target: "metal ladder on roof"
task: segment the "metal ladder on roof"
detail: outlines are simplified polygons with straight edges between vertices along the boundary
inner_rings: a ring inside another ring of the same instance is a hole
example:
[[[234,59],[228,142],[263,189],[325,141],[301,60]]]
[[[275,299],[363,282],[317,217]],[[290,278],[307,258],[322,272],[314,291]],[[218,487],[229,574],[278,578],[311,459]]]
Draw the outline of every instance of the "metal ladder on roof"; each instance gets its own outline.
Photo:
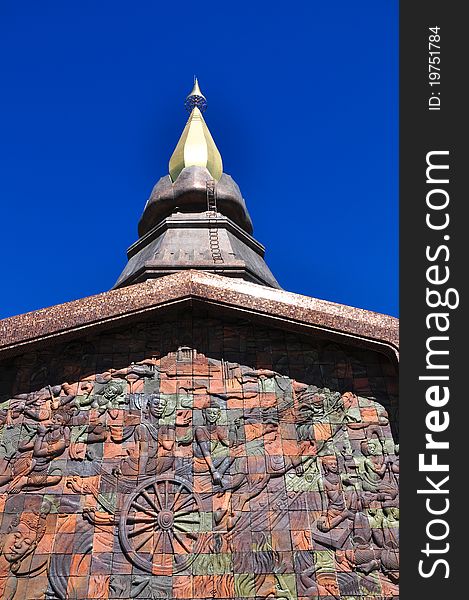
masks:
[[[207,205],[207,209],[209,221],[209,245],[212,259],[215,264],[220,263],[225,263],[221,253],[219,242],[217,221],[217,217],[216,188],[215,180],[211,179],[206,181]]]

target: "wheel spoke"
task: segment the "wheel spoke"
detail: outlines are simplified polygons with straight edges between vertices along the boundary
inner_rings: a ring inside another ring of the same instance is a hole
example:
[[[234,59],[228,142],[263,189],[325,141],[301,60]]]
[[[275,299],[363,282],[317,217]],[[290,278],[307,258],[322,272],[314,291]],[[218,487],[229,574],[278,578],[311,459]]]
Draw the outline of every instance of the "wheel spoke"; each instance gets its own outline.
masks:
[[[183,500],[182,504],[181,504],[177,507],[175,507],[175,512],[177,512],[179,511],[187,505],[190,501],[194,501],[194,495],[191,493],[187,498]]]
[[[170,544],[173,555],[174,553],[174,547],[170,532],[168,530],[164,532],[166,533]]]
[[[154,491],[156,499],[160,507],[160,510],[163,510],[163,504],[159,495],[157,483],[154,483],[153,486]]]
[[[190,516],[182,517],[175,517],[175,522],[182,523],[200,524],[200,519],[198,514],[194,513],[191,518]]]
[[[158,530],[157,535],[158,533],[158,536],[154,543],[152,555],[154,558],[154,556],[157,552],[157,551],[163,532],[162,530]]]
[[[146,537],[135,546],[136,551],[140,550],[152,537],[153,536],[153,532],[150,532]]]
[[[133,500],[131,505],[136,508],[140,511],[155,518],[157,518],[159,510],[155,512],[145,507],[139,503],[135,500]]]
[[[176,530],[174,530],[174,536],[177,541],[182,548],[188,553],[192,552],[191,551],[191,549],[186,546],[186,544],[183,539],[179,532]]]
[[[192,539],[195,540],[197,539],[197,535],[196,533],[186,529],[181,525],[174,523],[174,528],[173,530],[175,534],[177,529],[178,530],[186,535]]]
[[[160,497],[156,496],[159,504],[160,504],[160,508],[158,508],[154,501],[152,499],[149,495],[146,490],[142,490],[141,494],[152,508],[158,513],[162,508],[160,501],[159,503],[159,498]]]
[[[130,514],[127,518],[127,522],[132,524],[139,523],[145,523],[156,522],[156,517],[150,516],[152,517],[139,517],[131,515]]]
[[[132,530],[134,531],[129,532],[128,537],[131,538],[141,534],[151,529],[155,529],[158,527],[156,523],[152,523],[143,526],[139,528]]]
[[[192,509],[187,509],[189,510],[182,511],[178,511],[174,513],[174,517],[178,519],[183,516],[191,514],[198,514]]]
[[[184,487],[182,483],[180,483],[177,491],[171,506],[169,510],[173,510],[181,494],[183,487]]]
[[[185,498],[183,498],[181,503],[177,506],[174,507],[175,512],[180,510],[190,503],[194,501],[194,497],[192,493],[190,495]]]

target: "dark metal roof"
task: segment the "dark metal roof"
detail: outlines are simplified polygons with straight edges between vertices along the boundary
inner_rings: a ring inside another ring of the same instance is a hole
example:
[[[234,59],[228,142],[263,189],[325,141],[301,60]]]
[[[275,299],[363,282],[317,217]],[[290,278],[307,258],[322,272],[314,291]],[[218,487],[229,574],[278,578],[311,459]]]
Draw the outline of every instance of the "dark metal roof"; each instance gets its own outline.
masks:
[[[192,166],[184,168],[174,183],[169,176],[161,178],[152,192],[139,223],[139,240],[128,249],[128,262],[114,287],[120,287],[190,269],[214,273],[245,280],[276,288],[280,287],[264,260],[264,247],[252,237],[252,223],[239,188],[229,175],[223,174],[216,182],[207,169],[199,166]]]

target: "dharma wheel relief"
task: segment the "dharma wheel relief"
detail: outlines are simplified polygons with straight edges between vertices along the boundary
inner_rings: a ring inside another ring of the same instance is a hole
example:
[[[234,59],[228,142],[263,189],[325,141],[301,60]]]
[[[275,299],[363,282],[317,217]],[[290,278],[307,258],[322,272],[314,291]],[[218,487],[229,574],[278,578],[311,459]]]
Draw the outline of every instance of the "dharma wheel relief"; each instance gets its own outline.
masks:
[[[396,430],[397,384],[395,368],[383,354],[313,338],[306,339],[278,330],[263,329],[246,321],[224,321],[200,318],[186,322],[146,323],[10,359],[0,397],[0,598],[9,599],[81,600],[107,598],[174,599],[187,598],[314,600],[319,599],[390,599],[398,595],[399,567],[399,449]]]

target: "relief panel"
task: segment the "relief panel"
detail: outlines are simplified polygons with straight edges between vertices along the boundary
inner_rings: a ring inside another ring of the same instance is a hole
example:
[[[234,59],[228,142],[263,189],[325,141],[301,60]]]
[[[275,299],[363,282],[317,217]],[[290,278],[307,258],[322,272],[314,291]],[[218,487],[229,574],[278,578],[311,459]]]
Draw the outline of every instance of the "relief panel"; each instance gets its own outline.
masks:
[[[0,399],[0,597],[5,599],[192,598],[309,600],[339,598],[391,598],[398,595],[399,453],[395,425],[397,383],[393,365],[383,356],[326,342],[306,342],[290,334],[257,328],[246,322],[233,323],[184,317],[173,323],[139,325],[128,331],[117,331],[16,359],[5,371],[17,373]]]

